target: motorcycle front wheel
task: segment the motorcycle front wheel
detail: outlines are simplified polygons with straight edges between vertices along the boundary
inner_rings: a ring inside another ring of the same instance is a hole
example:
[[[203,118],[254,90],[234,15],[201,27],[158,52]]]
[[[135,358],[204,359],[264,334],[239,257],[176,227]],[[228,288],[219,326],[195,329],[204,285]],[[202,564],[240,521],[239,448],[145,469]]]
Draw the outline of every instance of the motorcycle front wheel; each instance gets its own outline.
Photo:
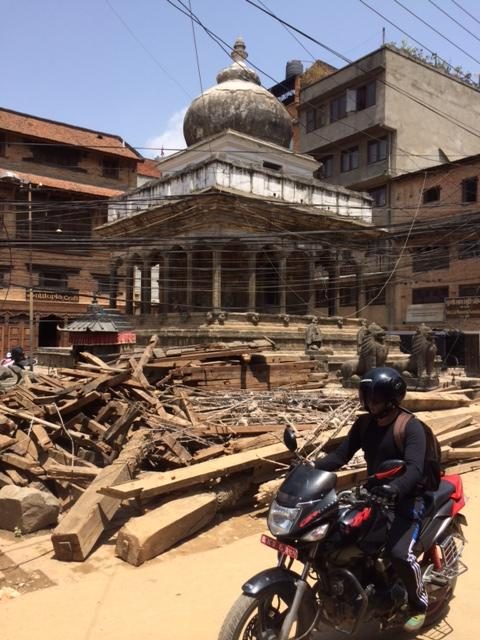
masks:
[[[278,636],[293,599],[291,592],[284,589],[279,585],[265,590],[254,596],[243,594],[237,599],[227,615],[221,629],[217,640],[276,640]],[[294,640],[307,632],[312,624],[313,618],[312,613],[306,605],[301,605],[298,617],[291,630],[288,640]]]

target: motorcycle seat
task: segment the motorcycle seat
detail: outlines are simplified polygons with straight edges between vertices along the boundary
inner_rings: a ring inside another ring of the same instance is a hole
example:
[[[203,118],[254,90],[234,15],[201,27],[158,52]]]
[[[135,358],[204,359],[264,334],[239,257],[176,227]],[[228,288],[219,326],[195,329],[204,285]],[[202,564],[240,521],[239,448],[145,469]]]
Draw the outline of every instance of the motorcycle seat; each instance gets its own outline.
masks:
[[[428,516],[429,514],[438,510],[440,506],[444,504],[450,498],[456,488],[447,480],[441,480],[439,487],[436,491],[428,491],[424,493],[425,505],[425,516]]]

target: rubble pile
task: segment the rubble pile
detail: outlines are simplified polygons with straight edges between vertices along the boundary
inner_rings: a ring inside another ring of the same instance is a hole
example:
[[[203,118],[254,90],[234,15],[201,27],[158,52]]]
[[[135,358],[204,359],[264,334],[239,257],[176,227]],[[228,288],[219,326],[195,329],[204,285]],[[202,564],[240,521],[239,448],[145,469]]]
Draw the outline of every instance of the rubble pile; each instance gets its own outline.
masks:
[[[116,554],[133,564],[140,564],[212,522],[219,513],[266,498],[269,484],[287,471],[291,455],[281,440],[286,424],[295,427],[303,452],[314,458],[343,439],[358,410],[354,390],[344,390],[336,383],[323,389],[327,376],[302,365],[311,361],[275,353],[269,340],[251,342],[160,350],[155,336],[143,351],[108,364],[88,352],[74,369],[61,369],[49,375],[35,374],[0,396],[0,507],[6,516],[0,527],[30,531],[59,522],[51,536],[56,558],[63,560],[85,560],[122,505],[133,504],[141,515],[129,519],[117,535]],[[453,389],[408,395],[407,406],[434,429],[440,441],[445,464],[460,465],[460,471],[480,466],[480,445],[480,405],[475,402],[476,391]],[[358,481],[365,473],[362,459],[356,459],[350,468],[337,474],[339,486]],[[272,364],[281,364],[286,373],[272,375]],[[32,504],[37,512],[34,518],[25,516]],[[239,367],[243,370],[239,378],[230,374]],[[248,382],[255,369],[255,385]],[[220,369],[231,373],[219,378]],[[258,373],[262,362],[264,376]]]

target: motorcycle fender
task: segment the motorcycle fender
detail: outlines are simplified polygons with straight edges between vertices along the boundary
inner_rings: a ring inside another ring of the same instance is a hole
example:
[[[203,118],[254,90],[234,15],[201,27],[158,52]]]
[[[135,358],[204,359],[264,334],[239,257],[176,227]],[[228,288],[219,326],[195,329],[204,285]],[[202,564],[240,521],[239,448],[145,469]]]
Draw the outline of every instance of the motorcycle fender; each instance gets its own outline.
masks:
[[[302,579],[300,575],[290,570],[280,567],[275,567],[262,571],[251,578],[241,587],[244,594],[251,596],[256,596],[263,591],[275,586],[281,585],[293,598],[296,590],[296,582]],[[308,585],[303,598],[311,608],[313,612],[316,608],[316,601],[311,587]]]

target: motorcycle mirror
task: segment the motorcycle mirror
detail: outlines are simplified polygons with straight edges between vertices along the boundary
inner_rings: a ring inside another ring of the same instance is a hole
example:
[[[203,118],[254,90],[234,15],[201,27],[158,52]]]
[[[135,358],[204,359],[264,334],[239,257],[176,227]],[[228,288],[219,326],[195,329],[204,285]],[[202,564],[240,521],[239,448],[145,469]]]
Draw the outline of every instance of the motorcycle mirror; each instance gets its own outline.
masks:
[[[285,428],[283,436],[284,443],[288,450],[292,452],[296,451],[298,446],[295,432],[292,427],[289,426]]]

